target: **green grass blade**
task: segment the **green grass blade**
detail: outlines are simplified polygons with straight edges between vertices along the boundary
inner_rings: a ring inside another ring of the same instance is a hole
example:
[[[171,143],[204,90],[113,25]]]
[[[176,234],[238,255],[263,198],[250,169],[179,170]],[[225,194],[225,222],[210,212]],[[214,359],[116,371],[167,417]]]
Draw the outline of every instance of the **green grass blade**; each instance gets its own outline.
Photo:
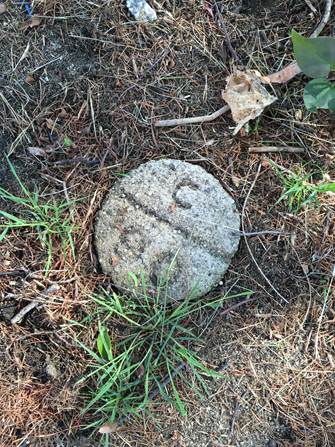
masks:
[[[11,221],[21,225],[22,226],[24,226],[26,222],[23,220],[15,216],[14,215],[2,210],[0,210],[0,215],[1,215]]]
[[[168,374],[170,378],[170,384],[172,389],[173,395],[175,401],[175,405],[181,416],[183,416],[183,417],[187,415],[187,412],[184,404],[180,397],[175,385],[172,375],[171,370],[169,363],[171,362],[167,361],[166,364],[168,372]]]

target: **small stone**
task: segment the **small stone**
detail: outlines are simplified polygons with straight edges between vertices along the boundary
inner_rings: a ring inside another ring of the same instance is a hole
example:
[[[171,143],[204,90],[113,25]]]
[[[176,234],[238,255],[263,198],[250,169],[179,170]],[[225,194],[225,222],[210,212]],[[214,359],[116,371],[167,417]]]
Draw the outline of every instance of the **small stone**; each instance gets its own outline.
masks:
[[[144,0],[127,0],[127,6],[132,15],[134,16],[136,20],[145,22],[148,21],[153,21],[157,19],[157,15],[154,9]]]
[[[122,290],[131,288],[129,273],[135,274],[139,279],[143,274],[147,288],[155,290],[167,279],[167,294],[171,300],[181,300],[191,292],[194,297],[199,297],[207,293],[219,283],[227,269],[238,247],[240,236],[240,219],[234,201],[215,178],[200,167],[183,161],[164,159],[143,164],[115,183],[106,197],[100,210],[97,215],[95,225],[95,244],[101,268],[105,274],[110,274],[115,285]],[[174,203],[174,212],[170,211]],[[114,263],[117,255],[118,262]]]

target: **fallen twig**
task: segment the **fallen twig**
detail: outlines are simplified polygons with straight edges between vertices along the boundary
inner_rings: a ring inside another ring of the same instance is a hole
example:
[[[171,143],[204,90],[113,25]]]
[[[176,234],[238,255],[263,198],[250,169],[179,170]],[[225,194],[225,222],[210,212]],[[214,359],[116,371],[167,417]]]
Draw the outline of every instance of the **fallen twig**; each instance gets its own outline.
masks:
[[[305,151],[304,149],[299,147],[285,146],[253,146],[249,148],[249,153],[266,153],[270,152],[275,153],[281,153],[285,152],[292,153],[304,153]]]
[[[104,158],[100,160],[96,159],[88,159],[84,157],[75,157],[71,158],[59,160],[53,163],[54,166],[69,166],[75,164],[81,164],[85,166],[92,167],[101,165],[101,166],[106,164],[109,163],[113,163],[114,161],[110,159]],[[116,164],[111,165],[113,166],[107,166],[110,168],[120,166],[120,163]]]
[[[311,2],[310,0],[305,0],[305,2],[307,5],[311,10],[315,15],[317,12],[317,10]]]
[[[202,116],[185,118],[176,119],[162,120],[156,121],[154,124],[155,127],[168,127],[180,125],[200,123],[213,121],[214,120],[231,109],[228,105],[223,106],[223,107],[216,111],[211,114]]]
[[[55,284],[53,284],[50,286],[42,292],[33,300],[19,311],[11,320],[11,324],[17,324],[21,322],[25,315],[35,308],[36,307],[41,304],[40,298],[45,298],[52,293],[53,293],[59,290],[59,286]]]
[[[84,157],[75,157],[67,159],[59,160],[54,163],[55,166],[63,166],[75,164],[83,164],[89,166],[95,166],[101,164],[101,161],[97,159],[88,159]]]
[[[40,302],[34,300],[28,304],[17,313],[11,320],[11,324],[16,324],[21,322],[25,315],[40,304]]]
[[[292,79],[301,72],[301,70],[296,62],[293,62],[281,70],[279,71],[263,77],[263,80],[268,83],[277,83],[281,84],[289,82]]]
[[[270,230],[260,230],[262,231],[246,232],[240,231],[239,234],[246,237],[253,237],[263,235],[288,235],[292,234],[284,231]]]

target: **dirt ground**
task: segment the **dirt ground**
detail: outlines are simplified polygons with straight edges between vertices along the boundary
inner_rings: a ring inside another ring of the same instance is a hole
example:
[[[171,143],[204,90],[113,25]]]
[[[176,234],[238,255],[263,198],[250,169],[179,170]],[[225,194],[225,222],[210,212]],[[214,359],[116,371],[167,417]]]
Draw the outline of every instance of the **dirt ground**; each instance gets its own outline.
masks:
[[[55,261],[48,279],[43,274],[45,254],[30,231],[10,233],[0,244],[0,345],[1,447],[79,447],[100,445],[101,436],[82,429],[94,416],[80,414],[84,399],[77,381],[86,372],[87,358],[71,337],[71,329],[64,331],[63,326],[94,311],[89,297],[99,283],[111,281],[99,272],[92,244],[93,218],[105,193],[119,175],[148,160],[170,157],[199,164],[216,177],[237,202],[247,232],[278,231],[244,238],[223,283],[213,293],[242,289],[254,290],[253,301],[225,315],[218,313],[199,324],[204,342],[201,352],[204,362],[215,367],[223,365],[227,379],[208,382],[211,397],[201,401],[194,392],[180,390],[188,406],[188,417],[181,419],[171,405],[154,403],[155,424],[149,417],[127,424],[107,445],[120,446],[224,447],[335,446],[335,303],[334,279],[335,253],[335,195],[323,195],[319,208],[304,208],[297,214],[290,213],[284,202],[274,206],[284,189],[270,166],[269,159],[293,171],[305,164],[308,171],[320,171],[335,179],[334,115],[326,112],[308,113],[303,106],[302,91],[306,78],[299,76],[288,84],[274,87],[278,100],[244,131],[233,137],[233,122],[229,113],[208,124],[158,129],[152,126],[154,119],[204,115],[222,107],[221,93],[227,75],[235,68],[255,68],[265,75],[283,67],[293,59],[289,35],[292,28],[309,35],[321,18],[324,2],[312,1],[313,10],[305,0],[280,1],[236,0],[217,1],[228,33],[218,24],[214,1],[151,0],[151,4],[158,12],[158,21],[147,25],[134,22],[123,1],[34,0],[33,12],[42,21],[32,28],[18,2],[6,2],[7,11],[0,15],[0,186],[19,193],[4,157],[9,153],[19,175],[30,188],[37,188],[43,198],[82,199],[73,209],[78,227],[75,234],[76,260],[56,246]],[[11,325],[10,318],[51,284],[58,284],[59,292],[29,313],[20,324]],[[249,154],[250,145],[296,145],[305,151],[301,154]],[[93,323],[84,335],[85,341],[94,347],[97,328]],[[333,14],[322,35],[332,35],[335,23]],[[228,37],[240,60],[234,60],[227,44]],[[43,149],[39,156],[33,155],[32,147]],[[0,205],[5,210],[11,205],[2,201]]]

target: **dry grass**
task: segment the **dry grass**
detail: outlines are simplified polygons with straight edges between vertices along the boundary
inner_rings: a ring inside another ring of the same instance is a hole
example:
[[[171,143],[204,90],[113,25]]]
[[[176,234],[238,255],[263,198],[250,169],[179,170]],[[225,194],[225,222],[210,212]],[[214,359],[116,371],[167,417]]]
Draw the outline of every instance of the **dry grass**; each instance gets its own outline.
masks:
[[[26,440],[33,446],[73,445],[65,439],[84,423],[79,414],[82,398],[74,384],[86,369],[84,355],[60,328],[68,320],[79,319],[93,310],[89,298],[97,283],[109,281],[99,274],[91,241],[94,215],[106,190],[119,175],[147,160],[170,156],[201,165],[216,176],[242,207],[261,163],[260,173],[246,203],[244,220],[247,231],[278,230],[290,234],[257,236],[247,239],[254,263],[244,241],[222,288],[226,290],[236,283],[256,291],[257,303],[228,317],[217,316],[204,336],[207,342],[203,355],[212,364],[227,362],[227,381],[211,385],[214,393],[209,401],[199,402],[192,394],[183,396],[189,403],[189,417],[181,422],[170,406],[152,408],[162,425],[157,428],[147,418],[137,422],[116,436],[115,445],[166,445],[197,447],[210,444],[224,446],[332,446],[335,442],[334,411],[334,290],[335,240],[334,223],[335,205],[333,195],[323,196],[319,209],[302,209],[298,215],[289,214],[283,203],[271,209],[283,191],[265,156],[247,154],[249,146],[267,144],[300,146],[306,150],[302,155],[282,154],[270,155],[274,162],[293,170],[304,162],[317,167],[335,179],[334,118],[328,113],[309,114],[303,107],[301,78],[275,89],[279,100],[246,132],[233,138],[229,114],[205,125],[156,130],[151,125],[153,118],[174,118],[208,113],[222,107],[221,93],[225,77],[237,63],[230,56],[221,30],[210,13],[212,2],[185,1],[152,1],[161,18],[150,26],[134,24],[121,1],[113,2],[46,1],[36,0],[33,4],[35,13],[43,17],[41,26],[33,29],[23,27],[25,19],[14,3],[8,6],[9,12],[1,16],[0,61],[3,71],[0,77],[0,145],[12,154],[20,176],[31,187],[37,186],[44,198],[83,199],[77,207],[75,221],[80,228],[75,235],[77,259],[62,256],[60,248],[55,248],[56,260],[47,279],[42,272],[45,257],[31,233],[10,234],[0,246],[1,272],[25,269],[21,275],[0,276],[1,323],[0,332],[1,356],[0,393],[2,397],[0,445],[6,447],[23,446]],[[304,0],[278,1],[272,10],[251,15],[239,9],[236,1],[219,2],[231,42],[245,66],[257,69],[266,74],[279,69],[292,59],[289,30],[308,31],[315,27],[316,17],[311,17]],[[61,287],[58,297],[36,309],[20,325],[10,326],[9,318],[52,282]],[[0,180],[17,193],[4,164],[0,165]],[[97,328],[92,324],[85,335],[85,341],[93,347]],[[33,157],[27,149],[30,145],[45,149],[44,157]],[[264,279],[264,275],[288,302],[283,302]],[[50,361],[59,373],[55,378],[46,371]],[[70,137],[74,145],[66,147],[63,137]],[[331,32],[333,17],[324,34]],[[93,439],[82,445],[98,445]]]

